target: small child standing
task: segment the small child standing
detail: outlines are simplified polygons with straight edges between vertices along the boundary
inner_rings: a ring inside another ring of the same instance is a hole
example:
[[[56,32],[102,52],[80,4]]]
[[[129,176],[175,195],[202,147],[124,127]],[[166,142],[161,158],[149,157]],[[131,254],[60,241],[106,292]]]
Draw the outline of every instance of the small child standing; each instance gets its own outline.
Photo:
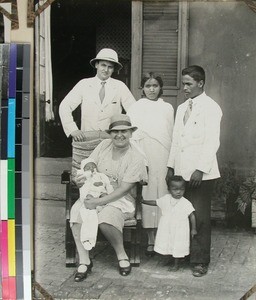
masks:
[[[193,205],[187,199],[183,197],[185,190],[185,180],[180,176],[173,176],[168,182],[168,190],[170,193],[154,201],[149,201],[143,200],[142,203],[149,205],[157,205],[161,210],[162,215],[159,222],[155,242],[154,251],[164,255],[172,255],[174,259],[174,266],[169,270],[177,271],[179,267],[180,258],[186,257],[189,253],[190,239],[190,232],[192,239],[197,233],[196,226],[196,222]],[[189,220],[191,225],[191,231],[190,229]]]

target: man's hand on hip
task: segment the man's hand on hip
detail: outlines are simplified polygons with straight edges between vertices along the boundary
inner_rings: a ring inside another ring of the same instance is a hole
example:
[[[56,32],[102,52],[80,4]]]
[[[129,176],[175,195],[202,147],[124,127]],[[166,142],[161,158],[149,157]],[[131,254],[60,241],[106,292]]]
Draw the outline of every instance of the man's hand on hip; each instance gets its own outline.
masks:
[[[200,186],[203,176],[203,172],[198,170],[195,170],[192,174],[189,182],[189,186],[195,188]]]
[[[84,132],[80,130],[76,130],[72,132],[71,135],[74,141],[79,142],[86,140],[86,137]]]

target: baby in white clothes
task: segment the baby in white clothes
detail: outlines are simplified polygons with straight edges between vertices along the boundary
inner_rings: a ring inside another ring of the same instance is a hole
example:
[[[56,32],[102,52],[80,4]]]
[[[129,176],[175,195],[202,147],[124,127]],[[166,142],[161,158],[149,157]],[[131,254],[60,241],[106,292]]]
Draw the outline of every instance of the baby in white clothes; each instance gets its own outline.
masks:
[[[84,175],[84,182],[83,186],[79,188],[80,196],[80,200],[83,204],[84,201],[88,201],[93,198],[98,198],[113,192],[113,188],[110,182],[108,177],[104,174],[98,172],[96,164],[92,159],[89,158],[82,160],[80,170],[77,171],[77,175]],[[98,221],[97,212],[101,210],[101,207],[99,206],[95,209],[90,210],[86,208],[82,205],[80,209],[80,215],[82,219],[82,223],[81,232],[80,238],[83,245],[86,250],[91,250],[95,246],[96,242],[98,227]]]

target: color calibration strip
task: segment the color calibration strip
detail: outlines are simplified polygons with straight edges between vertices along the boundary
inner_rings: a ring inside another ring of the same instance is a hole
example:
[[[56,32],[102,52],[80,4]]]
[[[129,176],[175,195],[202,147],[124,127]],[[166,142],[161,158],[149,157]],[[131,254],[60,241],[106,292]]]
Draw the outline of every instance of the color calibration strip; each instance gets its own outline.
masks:
[[[0,258],[1,274],[2,296],[2,300],[32,299],[31,268],[31,244],[30,235],[31,229],[30,188],[29,163],[30,159],[29,134],[30,63],[30,45],[26,44],[0,44],[0,82],[1,110],[0,133],[0,244]]]

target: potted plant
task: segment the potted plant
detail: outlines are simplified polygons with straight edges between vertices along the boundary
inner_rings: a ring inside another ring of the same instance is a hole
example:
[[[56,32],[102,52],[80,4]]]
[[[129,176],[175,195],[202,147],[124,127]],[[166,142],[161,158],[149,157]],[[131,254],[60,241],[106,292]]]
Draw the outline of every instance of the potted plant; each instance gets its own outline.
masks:
[[[234,167],[234,163],[230,162],[227,162],[220,167],[220,171],[221,177],[217,180],[212,201],[212,220],[216,221],[220,221],[229,224],[231,219],[234,217],[236,210],[234,203],[238,192],[238,181],[235,168]]]
[[[251,217],[252,215],[251,222],[251,226],[256,229],[256,173],[254,170],[242,183],[239,188],[238,196],[235,202],[236,202],[238,206],[238,209],[244,216],[246,212],[246,208],[251,207]]]

